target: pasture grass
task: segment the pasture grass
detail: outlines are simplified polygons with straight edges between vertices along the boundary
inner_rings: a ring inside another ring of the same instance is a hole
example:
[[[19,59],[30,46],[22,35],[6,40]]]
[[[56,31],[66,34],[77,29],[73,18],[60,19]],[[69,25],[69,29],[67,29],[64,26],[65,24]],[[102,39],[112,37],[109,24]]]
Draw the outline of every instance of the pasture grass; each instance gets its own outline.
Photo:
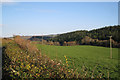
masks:
[[[94,46],[85,45],[73,46],[62,46],[46,45],[36,44],[38,48],[39,49],[40,49],[42,53],[47,55],[52,59],[57,60],[61,60],[66,66],[66,60],[64,56],[66,56],[67,57],[68,65],[70,68],[77,68],[78,70],[76,71],[81,72],[83,71],[81,71],[84,67],[87,72],[87,75],[88,77],[94,73],[94,75],[100,75],[105,78],[111,77],[109,78],[114,78],[118,77],[118,48],[114,48],[112,49],[113,57],[114,58],[110,59],[110,48]]]

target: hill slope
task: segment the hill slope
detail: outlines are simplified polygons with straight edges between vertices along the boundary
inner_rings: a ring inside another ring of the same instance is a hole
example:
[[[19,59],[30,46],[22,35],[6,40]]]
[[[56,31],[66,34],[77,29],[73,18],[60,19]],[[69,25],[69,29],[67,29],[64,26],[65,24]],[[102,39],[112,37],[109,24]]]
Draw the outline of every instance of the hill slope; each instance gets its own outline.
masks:
[[[79,44],[81,44],[81,40],[86,36],[88,36],[94,39],[103,40],[109,40],[109,36],[112,36],[112,39],[117,42],[120,43],[120,37],[118,37],[118,33],[120,32],[120,25],[116,25],[118,26],[110,26],[98,29],[91,30],[89,31],[83,30],[71,32],[63,34],[61,34],[53,38],[50,39],[53,41],[64,42],[64,41],[68,42],[71,41],[75,41]]]

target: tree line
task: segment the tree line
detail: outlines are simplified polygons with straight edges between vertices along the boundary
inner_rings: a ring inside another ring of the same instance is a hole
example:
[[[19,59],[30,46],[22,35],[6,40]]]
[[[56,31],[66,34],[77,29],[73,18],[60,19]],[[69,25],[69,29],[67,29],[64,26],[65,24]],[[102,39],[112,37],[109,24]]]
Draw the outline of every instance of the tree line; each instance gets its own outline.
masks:
[[[109,45],[109,36],[112,36],[113,43],[114,41],[113,47],[118,47],[120,42],[119,31],[120,33],[120,25],[116,25],[112,26],[108,26],[101,28],[88,31],[89,30],[83,30],[71,32],[58,35],[58,36],[51,38],[47,39],[54,42],[59,42],[61,46],[65,43],[63,42],[67,42],[74,41],[79,45],[83,44],[87,44],[88,43],[83,43],[82,40],[87,36],[93,39],[98,39],[98,41],[95,40],[91,42],[89,42],[90,45],[103,46],[108,47]],[[105,41],[106,40],[108,41]]]

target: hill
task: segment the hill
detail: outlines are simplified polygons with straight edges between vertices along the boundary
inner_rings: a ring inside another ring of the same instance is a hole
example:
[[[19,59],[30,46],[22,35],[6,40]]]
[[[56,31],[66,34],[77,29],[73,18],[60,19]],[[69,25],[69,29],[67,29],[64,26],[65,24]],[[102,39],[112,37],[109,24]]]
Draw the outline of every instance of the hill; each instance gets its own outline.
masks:
[[[29,38],[28,39],[28,40],[35,41],[41,41],[42,39],[46,40],[50,40],[48,39],[55,37],[57,35],[44,35],[42,36],[32,36]]]
[[[31,36],[33,37],[29,38],[29,40],[34,41],[42,41],[42,39],[46,40],[53,37],[48,36]]]
[[[109,36],[112,36],[112,38],[115,42],[120,43],[120,37],[118,37],[118,34],[120,30],[120,25],[117,25],[113,26],[109,26],[98,29],[90,30],[91,31],[84,30],[76,31],[67,33],[61,34],[55,37],[50,39],[50,40],[54,41],[58,41],[62,46],[65,40],[67,42],[72,41],[76,41],[78,45],[79,44],[82,44],[82,39],[86,37],[84,36],[87,36],[93,39],[104,40],[109,40]]]

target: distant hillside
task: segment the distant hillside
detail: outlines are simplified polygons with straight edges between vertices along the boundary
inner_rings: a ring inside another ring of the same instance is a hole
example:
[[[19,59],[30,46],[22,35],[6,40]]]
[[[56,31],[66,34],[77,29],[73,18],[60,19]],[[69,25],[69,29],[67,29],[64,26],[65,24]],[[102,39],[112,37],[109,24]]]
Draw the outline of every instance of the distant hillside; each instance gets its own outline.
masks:
[[[45,40],[49,40],[51,38],[56,37],[56,35],[44,35],[42,36],[32,36],[27,40],[36,41],[41,41],[43,38]]]
[[[21,38],[27,40],[31,38],[33,36],[20,36]]]
[[[56,35],[43,35],[43,37],[41,36],[33,36],[35,35],[31,36],[26,36],[14,35],[15,36],[20,36],[22,39],[34,41],[41,41],[42,37],[44,40],[47,40],[51,38],[58,36]],[[8,37],[9,39],[13,39],[13,37]]]
[[[112,39],[117,42],[120,43],[120,37],[118,37],[118,32],[120,32],[120,25],[115,25],[117,26],[109,26],[98,29],[91,30],[89,31],[83,30],[71,32],[67,33],[61,34],[55,37],[50,39],[50,40],[55,41],[57,41],[61,43],[64,43],[65,40],[67,42],[71,41],[75,41],[79,44],[81,44],[81,40],[86,36],[87,36],[93,39],[104,40],[109,40],[109,36],[112,36]]]

